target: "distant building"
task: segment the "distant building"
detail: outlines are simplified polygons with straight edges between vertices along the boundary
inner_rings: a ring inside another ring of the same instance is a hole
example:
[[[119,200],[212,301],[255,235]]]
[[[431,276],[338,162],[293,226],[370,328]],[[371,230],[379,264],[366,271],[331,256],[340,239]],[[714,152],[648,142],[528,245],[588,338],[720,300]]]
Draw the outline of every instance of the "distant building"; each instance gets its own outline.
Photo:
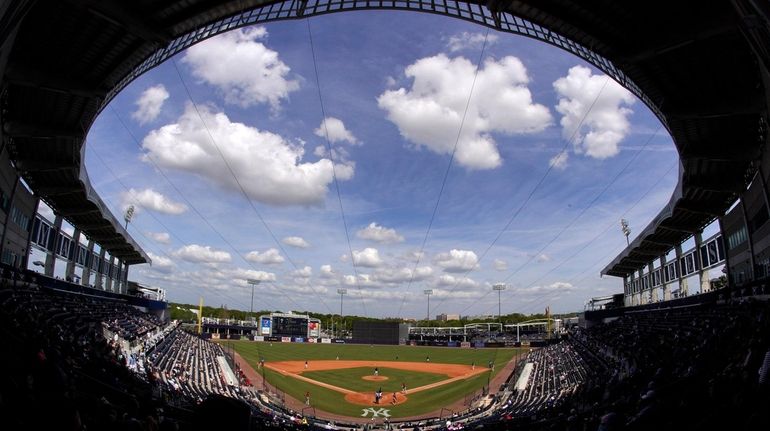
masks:
[[[460,315],[458,314],[449,314],[443,313],[445,314],[440,314],[436,316],[436,320],[439,321],[443,321],[460,320]]]

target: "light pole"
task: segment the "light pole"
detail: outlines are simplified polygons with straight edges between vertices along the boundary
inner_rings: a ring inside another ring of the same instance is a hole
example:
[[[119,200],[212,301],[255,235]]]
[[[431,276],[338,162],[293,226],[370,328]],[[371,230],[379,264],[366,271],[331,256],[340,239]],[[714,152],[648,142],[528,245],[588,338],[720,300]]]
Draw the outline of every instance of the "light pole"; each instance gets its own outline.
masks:
[[[433,293],[433,290],[431,289],[426,289],[425,291],[424,289],[424,294],[427,295],[428,300],[427,303],[427,315],[426,320],[429,321],[430,321],[430,297]]]
[[[130,205],[126,210],[124,216],[125,226],[126,231],[129,223],[130,223],[135,212],[135,208],[134,205]]]
[[[253,306],[254,290],[255,286],[260,284],[262,280],[252,279],[247,279],[246,282],[252,286],[251,298],[250,315],[253,313]]]
[[[630,228],[626,219],[621,219],[620,222],[622,231],[625,236],[627,241],[627,245],[629,245],[629,236],[631,232]]]
[[[501,292],[506,289],[506,285],[502,283],[498,283],[498,284],[493,285],[493,290],[498,291],[498,318],[499,322],[501,325],[501,330],[502,330],[501,309]]]
[[[343,296],[347,293],[347,289],[343,288],[339,288],[338,287],[337,292],[340,296],[340,323],[342,322],[343,312]],[[339,330],[339,331],[341,335],[341,330]],[[339,324],[338,327],[339,329]]]

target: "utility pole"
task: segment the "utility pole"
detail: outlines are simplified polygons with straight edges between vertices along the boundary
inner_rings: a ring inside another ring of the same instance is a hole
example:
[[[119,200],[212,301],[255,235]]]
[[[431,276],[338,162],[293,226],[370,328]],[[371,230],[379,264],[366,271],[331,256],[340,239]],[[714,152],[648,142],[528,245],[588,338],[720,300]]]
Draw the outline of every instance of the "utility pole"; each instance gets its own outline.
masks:
[[[430,297],[433,293],[433,290],[431,289],[426,289],[425,291],[424,289],[424,294],[427,295],[427,313],[426,320],[429,321],[430,321]]]

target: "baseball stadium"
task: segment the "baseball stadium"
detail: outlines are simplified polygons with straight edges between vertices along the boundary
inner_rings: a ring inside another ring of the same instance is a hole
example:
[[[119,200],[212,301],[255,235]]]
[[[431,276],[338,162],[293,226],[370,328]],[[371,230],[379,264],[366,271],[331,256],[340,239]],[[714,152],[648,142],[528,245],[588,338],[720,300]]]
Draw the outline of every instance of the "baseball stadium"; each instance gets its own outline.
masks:
[[[4,335],[0,397],[3,429],[124,430],[593,430],[768,429],[770,425],[770,77],[770,5],[754,0],[695,2],[366,0],[0,0],[0,328]]]

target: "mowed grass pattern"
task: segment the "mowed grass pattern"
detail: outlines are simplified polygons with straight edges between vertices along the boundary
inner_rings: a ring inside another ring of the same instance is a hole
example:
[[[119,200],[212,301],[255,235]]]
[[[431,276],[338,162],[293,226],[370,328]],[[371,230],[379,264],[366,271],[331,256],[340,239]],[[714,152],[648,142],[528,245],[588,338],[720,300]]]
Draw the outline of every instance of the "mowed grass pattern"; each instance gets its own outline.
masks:
[[[412,371],[382,367],[379,367],[379,375],[389,378],[384,381],[367,381],[362,378],[373,375],[373,368],[367,367],[365,368],[353,368],[336,370],[316,371],[306,371],[301,373],[302,376],[343,388],[361,392],[373,392],[381,387],[384,393],[401,391],[401,383],[406,384],[409,389],[448,379],[447,375],[423,372]]]
[[[342,360],[375,360],[383,364],[380,368],[387,367],[386,361],[401,361],[416,362],[425,361],[428,356],[433,363],[461,364],[470,365],[474,362],[477,367],[487,367],[489,361],[494,361],[496,375],[512,357],[524,349],[503,348],[497,349],[469,349],[411,346],[383,346],[373,345],[278,343],[224,340],[220,342],[225,348],[232,347],[257,370],[258,360],[263,359],[267,362],[276,361],[334,360],[338,357]],[[412,394],[408,393],[408,402],[394,406],[388,405],[389,397],[384,397],[385,403],[382,407],[388,408],[392,418],[408,417],[424,414],[441,409],[481,389],[493,377],[488,373],[484,373],[467,380],[463,380],[432,389]],[[341,393],[302,381],[268,369],[263,371],[268,382],[286,394],[298,400],[304,400],[305,392],[311,392],[311,405],[320,410],[353,417],[360,417],[362,413],[362,406],[351,404],[346,401]],[[408,389],[414,386],[407,382]],[[400,382],[395,382],[400,390]],[[360,380],[360,376],[353,379]]]

